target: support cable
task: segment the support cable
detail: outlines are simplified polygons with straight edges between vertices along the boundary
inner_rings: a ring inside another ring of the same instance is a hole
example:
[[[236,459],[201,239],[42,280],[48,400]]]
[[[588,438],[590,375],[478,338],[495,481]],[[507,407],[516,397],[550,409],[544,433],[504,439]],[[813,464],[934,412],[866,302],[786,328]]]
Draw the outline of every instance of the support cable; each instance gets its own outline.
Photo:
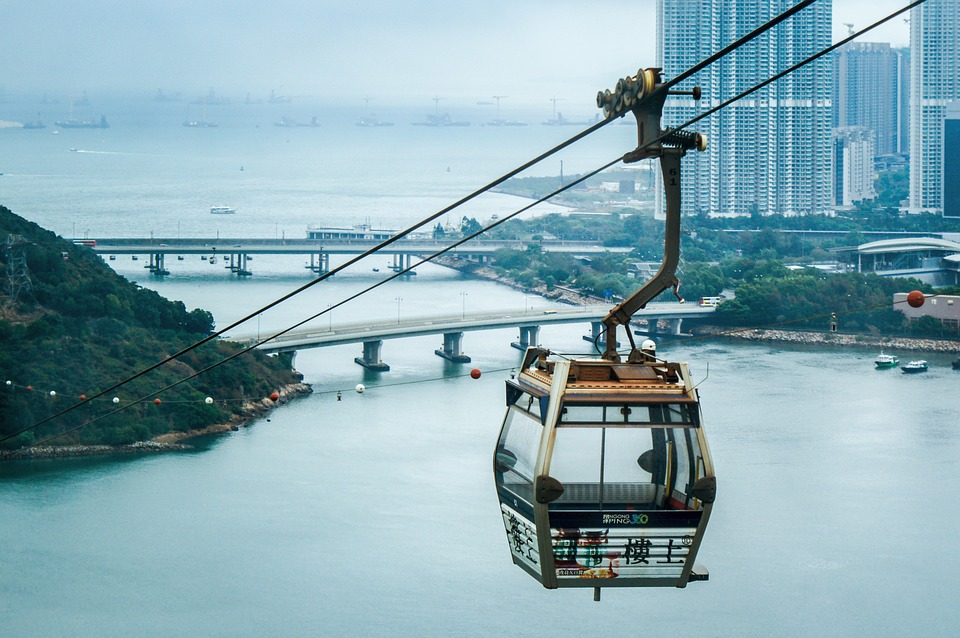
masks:
[[[451,244],[413,264],[381,280],[327,308],[276,333],[258,340],[235,353],[168,385],[135,400],[125,403],[114,409],[75,426],[18,449],[22,450],[42,445],[50,441],[83,428],[102,419],[149,400],[166,391],[174,388],[289,332],[395,279],[408,273],[421,264],[429,262],[540,204],[602,172],[620,162],[622,158],[618,157],[600,167],[573,180],[550,193],[483,228]],[[0,437],[0,443],[44,425],[58,414],[21,429],[16,432]],[[3,453],[0,458],[16,454],[17,450]],[[97,397],[91,397],[77,405],[88,402]],[[103,392],[96,396],[103,396]]]
[[[62,410],[16,432],[0,437],[0,443],[41,426],[126,384],[176,359],[291,298],[405,237],[417,229],[435,220],[589,135],[614,120],[607,117],[574,136],[480,188],[333,269],[219,330],[148,367]],[[804,0],[708,58],[709,62],[701,62],[666,84],[672,86],[762,34],[816,0]],[[431,259],[477,236],[582,181],[619,162],[622,157],[611,162],[524,208],[433,255]],[[739,99],[834,49],[838,44],[830,48],[742,94],[734,99]],[[687,122],[673,131],[682,129],[729,104],[731,100]],[[907,10],[901,10],[859,32],[863,33]],[[219,365],[246,351],[242,351],[214,365]],[[655,144],[662,140],[664,135],[644,146]],[[302,325],[302,321],[276,336]],[[924,0],[918,0],[906,8],[921,4]],[[412,267],[401,271],[398,275],[409,271]],[[383,280],[380,284],[390,281],[392,277]],[[355,295],[339,305],[360,295]]]

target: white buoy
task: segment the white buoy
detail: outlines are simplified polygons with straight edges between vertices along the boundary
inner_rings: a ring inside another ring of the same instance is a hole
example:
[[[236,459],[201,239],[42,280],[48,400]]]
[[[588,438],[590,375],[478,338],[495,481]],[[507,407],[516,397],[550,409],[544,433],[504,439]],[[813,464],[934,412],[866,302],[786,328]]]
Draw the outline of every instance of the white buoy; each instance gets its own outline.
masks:
[[[121,400],[117,397],[114,397],[112,400],[112,401],[114,404],[118,404],[120,401]]]
[[[358,394],[362,394],[365,390],[365,386],[362,384],[357,384],[355,388],[355,389]]]
[[[213,398],[208,396],[208,397],[205,398],[205,403],[207,404],[211,404],[214,402]]]

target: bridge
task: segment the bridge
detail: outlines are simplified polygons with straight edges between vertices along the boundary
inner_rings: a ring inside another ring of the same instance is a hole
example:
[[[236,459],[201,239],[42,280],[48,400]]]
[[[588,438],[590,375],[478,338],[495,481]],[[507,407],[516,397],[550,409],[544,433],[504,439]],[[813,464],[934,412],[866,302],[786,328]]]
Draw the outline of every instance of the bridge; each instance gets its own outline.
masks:
[[[592,331],[583,339],[603,345],[603,325],[600,321],[609,313],[610,307],[600,305],[523,313],[462,313],[458,315],[423,317],[401,321],[367,322],[337,325],[326,328],[305,328],[292,331],[256,347],[264,352],[273,354],[284,353],[295,356],[297,350],[355,343],[363,343],[363,355],[354,359],[356,363],[370,370],[385,371],[391,369],[381,358],[382,342],[386,340],[443,333],[443,347],[434,351],[437,355],[454,362],[467,363],[472,359],[464,353],[462,346],[464,332],[519,327],[519,337],[511,346],[523,350],[532,345],[538,345],[539,331],[541,325],[590,322]],[[717,308],[672,302],[668,303],[652,303],[634,317],[635,322],[646,322],[648,333],[655,333],[659,321],[667,321],[669,334],[679,334],[683,318],[706,318],[713,314]],[[231,334],[226,340],[247,344],[255,343],[261,336],[256,334]]]
[[[329,271],[329,259],[331,254],[357,255],[378,246],[381,240],[347,239],[298,239],[202,238],[150,238],[103,238],[73,239],[74,243],[86,245],[99,255],[109,255],[112,260],[117,255],[148,256],[147,268],[155,275],[165,275],[170,273],[166,266],[166,256],[198,255],[209,260],[222,259],[226,268],[239,276],[252,276],[248,261],[251,255],[296,255],[309,257],[309,264],[305,267],[318,275]],[[447,252],[447,255],[484,263],[498,250],[504,248],[523,250],[535,245],[545,252],[567,253],[579,257],[599,256],[607,252],[625,254],[630,252],[630,247],[608,247],[592,242],[557,240],[502,240],[474,239]],[[380,252],[392,256],[391,270],[398,272],[411,266],[413,257],[433,254],[450,245],[452,240],[427,237],[408,237],[397,241]]]

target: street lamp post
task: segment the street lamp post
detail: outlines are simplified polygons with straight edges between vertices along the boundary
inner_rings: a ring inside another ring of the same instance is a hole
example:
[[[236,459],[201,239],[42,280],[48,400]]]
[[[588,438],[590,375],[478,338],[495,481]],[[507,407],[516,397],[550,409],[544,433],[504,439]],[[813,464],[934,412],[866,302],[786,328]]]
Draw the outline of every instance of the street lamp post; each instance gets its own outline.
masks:
[[[396,297],[395,299],[397,302],[397,308],[398,306],[397,315],[397,322],[398,326],[400,324],[401,316],[401,304],[402,298],[400,297]]]
[[[464,292],[460,292],[460,295],[462,299],[462,319],[466,318],[465,317],[465,299],[468,293]]]

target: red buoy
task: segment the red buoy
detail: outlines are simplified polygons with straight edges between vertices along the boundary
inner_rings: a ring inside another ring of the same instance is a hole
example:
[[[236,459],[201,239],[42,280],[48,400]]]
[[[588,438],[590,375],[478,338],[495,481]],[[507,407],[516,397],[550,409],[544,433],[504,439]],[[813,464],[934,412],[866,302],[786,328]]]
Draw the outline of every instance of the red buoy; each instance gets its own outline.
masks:
[[[471,378],[475,379],[479,379],[481,376],[481,370],[477,368],[475,368],[471,370],[470,374]]]
[[[88,397],[84,394],[81,394],[79,398],[82,400],[86,400],[87,398]]]
[[[159,406],[161,403],[161,399],[159,398],[155,398],[153,401],[154,404]]]
[[[907,300],[908,304],[912,307],[917,308],[921,307],[924,303],[925,299],[924,295],[921,291],[914,290],[907,295]]]
[[[280,396],[278,392],[274,392],[270,395],[270,399],[275,402],[279,401]]]

